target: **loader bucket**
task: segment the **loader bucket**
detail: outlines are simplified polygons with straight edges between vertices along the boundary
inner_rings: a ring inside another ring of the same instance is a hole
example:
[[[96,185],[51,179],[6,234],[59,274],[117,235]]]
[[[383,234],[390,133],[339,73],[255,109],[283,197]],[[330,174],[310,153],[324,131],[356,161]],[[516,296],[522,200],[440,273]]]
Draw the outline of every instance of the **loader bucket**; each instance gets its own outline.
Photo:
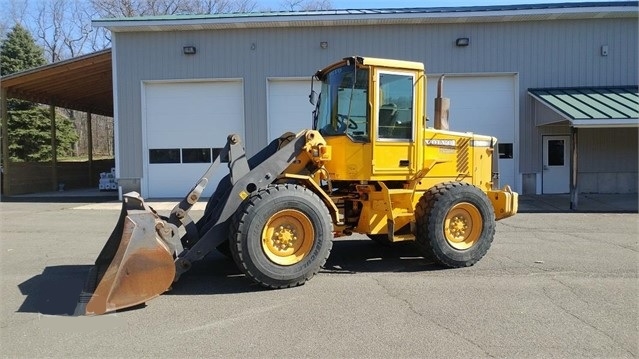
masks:
[[[166,233],[167,224],[149,207],[142,200],[136,192],[124,195],[121,213],[116,226],[90,271],[84,289],[81,294],[75,311],[75,315],[97,315],[141,304],[159,295],[168,290],[175,276],[175,266],[172,251],[160,234]]]

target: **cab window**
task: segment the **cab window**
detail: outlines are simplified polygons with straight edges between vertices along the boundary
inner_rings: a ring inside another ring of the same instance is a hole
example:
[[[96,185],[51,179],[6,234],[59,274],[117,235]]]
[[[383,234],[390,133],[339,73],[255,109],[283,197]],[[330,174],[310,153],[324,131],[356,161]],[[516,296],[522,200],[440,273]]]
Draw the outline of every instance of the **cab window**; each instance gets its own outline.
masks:
[[[413,140],[413,121],[414,77],[411,75],[387,73],[379,73],[379,88],[378,129],[377,133],[378,139],[401,140]]]
[[[330,71],[322,80],[322,88],[315,116],[316,127],[323,136],[348,135],[353,141],[364,142],[369,142],[369,129],[368,82],[369,71],[365,68],[356,68],[352,66],[343,66]]]

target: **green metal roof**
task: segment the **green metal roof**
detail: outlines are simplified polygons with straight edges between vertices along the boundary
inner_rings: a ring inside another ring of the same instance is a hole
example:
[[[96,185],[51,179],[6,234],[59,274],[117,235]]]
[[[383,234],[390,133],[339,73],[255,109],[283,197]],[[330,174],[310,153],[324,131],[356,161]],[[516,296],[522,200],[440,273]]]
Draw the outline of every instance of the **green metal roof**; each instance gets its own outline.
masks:
[[[526,21],[603,18],[637,18],[639,1],[603,1],[599,2],[507,5],[485,6],[398,8],[346,9],[308,11],[296,11],[206,14],[202,15],[184,14],[156,16],[110,18],[97,19],[92,21],[93,26],[104,27],[113,32],[199,30],[208,29],[223,29],[316,26],[355,25],[402,24],[487,22],[512,21]]]
[[[639,87],[635,86],[625,87],[594,87],[529,89],[529,93],[535,98],[571,122],[574,127],[639,127]]]

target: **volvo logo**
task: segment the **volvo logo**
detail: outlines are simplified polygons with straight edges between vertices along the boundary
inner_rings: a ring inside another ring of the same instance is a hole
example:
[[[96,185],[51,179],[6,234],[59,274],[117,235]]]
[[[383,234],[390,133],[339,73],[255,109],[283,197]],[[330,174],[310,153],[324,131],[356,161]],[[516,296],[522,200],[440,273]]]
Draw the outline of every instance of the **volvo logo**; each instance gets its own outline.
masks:
[[[433,139],[429,140],[425,140],[425,145],[430,146],[451,147],[456,147],[456,140],[450,139]]]

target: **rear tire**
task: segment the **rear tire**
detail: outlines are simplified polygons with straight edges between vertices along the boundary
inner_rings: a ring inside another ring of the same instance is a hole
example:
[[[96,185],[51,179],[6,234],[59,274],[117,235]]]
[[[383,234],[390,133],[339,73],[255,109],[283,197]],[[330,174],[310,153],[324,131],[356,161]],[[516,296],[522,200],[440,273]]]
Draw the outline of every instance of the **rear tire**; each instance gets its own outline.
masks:
[[[492,243],[495,231],[495,219],[491,204],[485,193],[478,188],[467,183],[457,182],[448,182],[437,185],[429,190],[420,198],[415,211],[417,228],[416,243],[425,256],[430,257],[442,265],[453,268],[472,266],[485,255]]]
[[[234,217],[229,230],[230,250],[237,265],[249,278],[265,287],[275,289],[301,285],[314,276],[325,263],[332,247],[332,221],[327,208],[318,196],[304,187],[293,184],[281,184],[271,186],[252,195],[245,201]]]

